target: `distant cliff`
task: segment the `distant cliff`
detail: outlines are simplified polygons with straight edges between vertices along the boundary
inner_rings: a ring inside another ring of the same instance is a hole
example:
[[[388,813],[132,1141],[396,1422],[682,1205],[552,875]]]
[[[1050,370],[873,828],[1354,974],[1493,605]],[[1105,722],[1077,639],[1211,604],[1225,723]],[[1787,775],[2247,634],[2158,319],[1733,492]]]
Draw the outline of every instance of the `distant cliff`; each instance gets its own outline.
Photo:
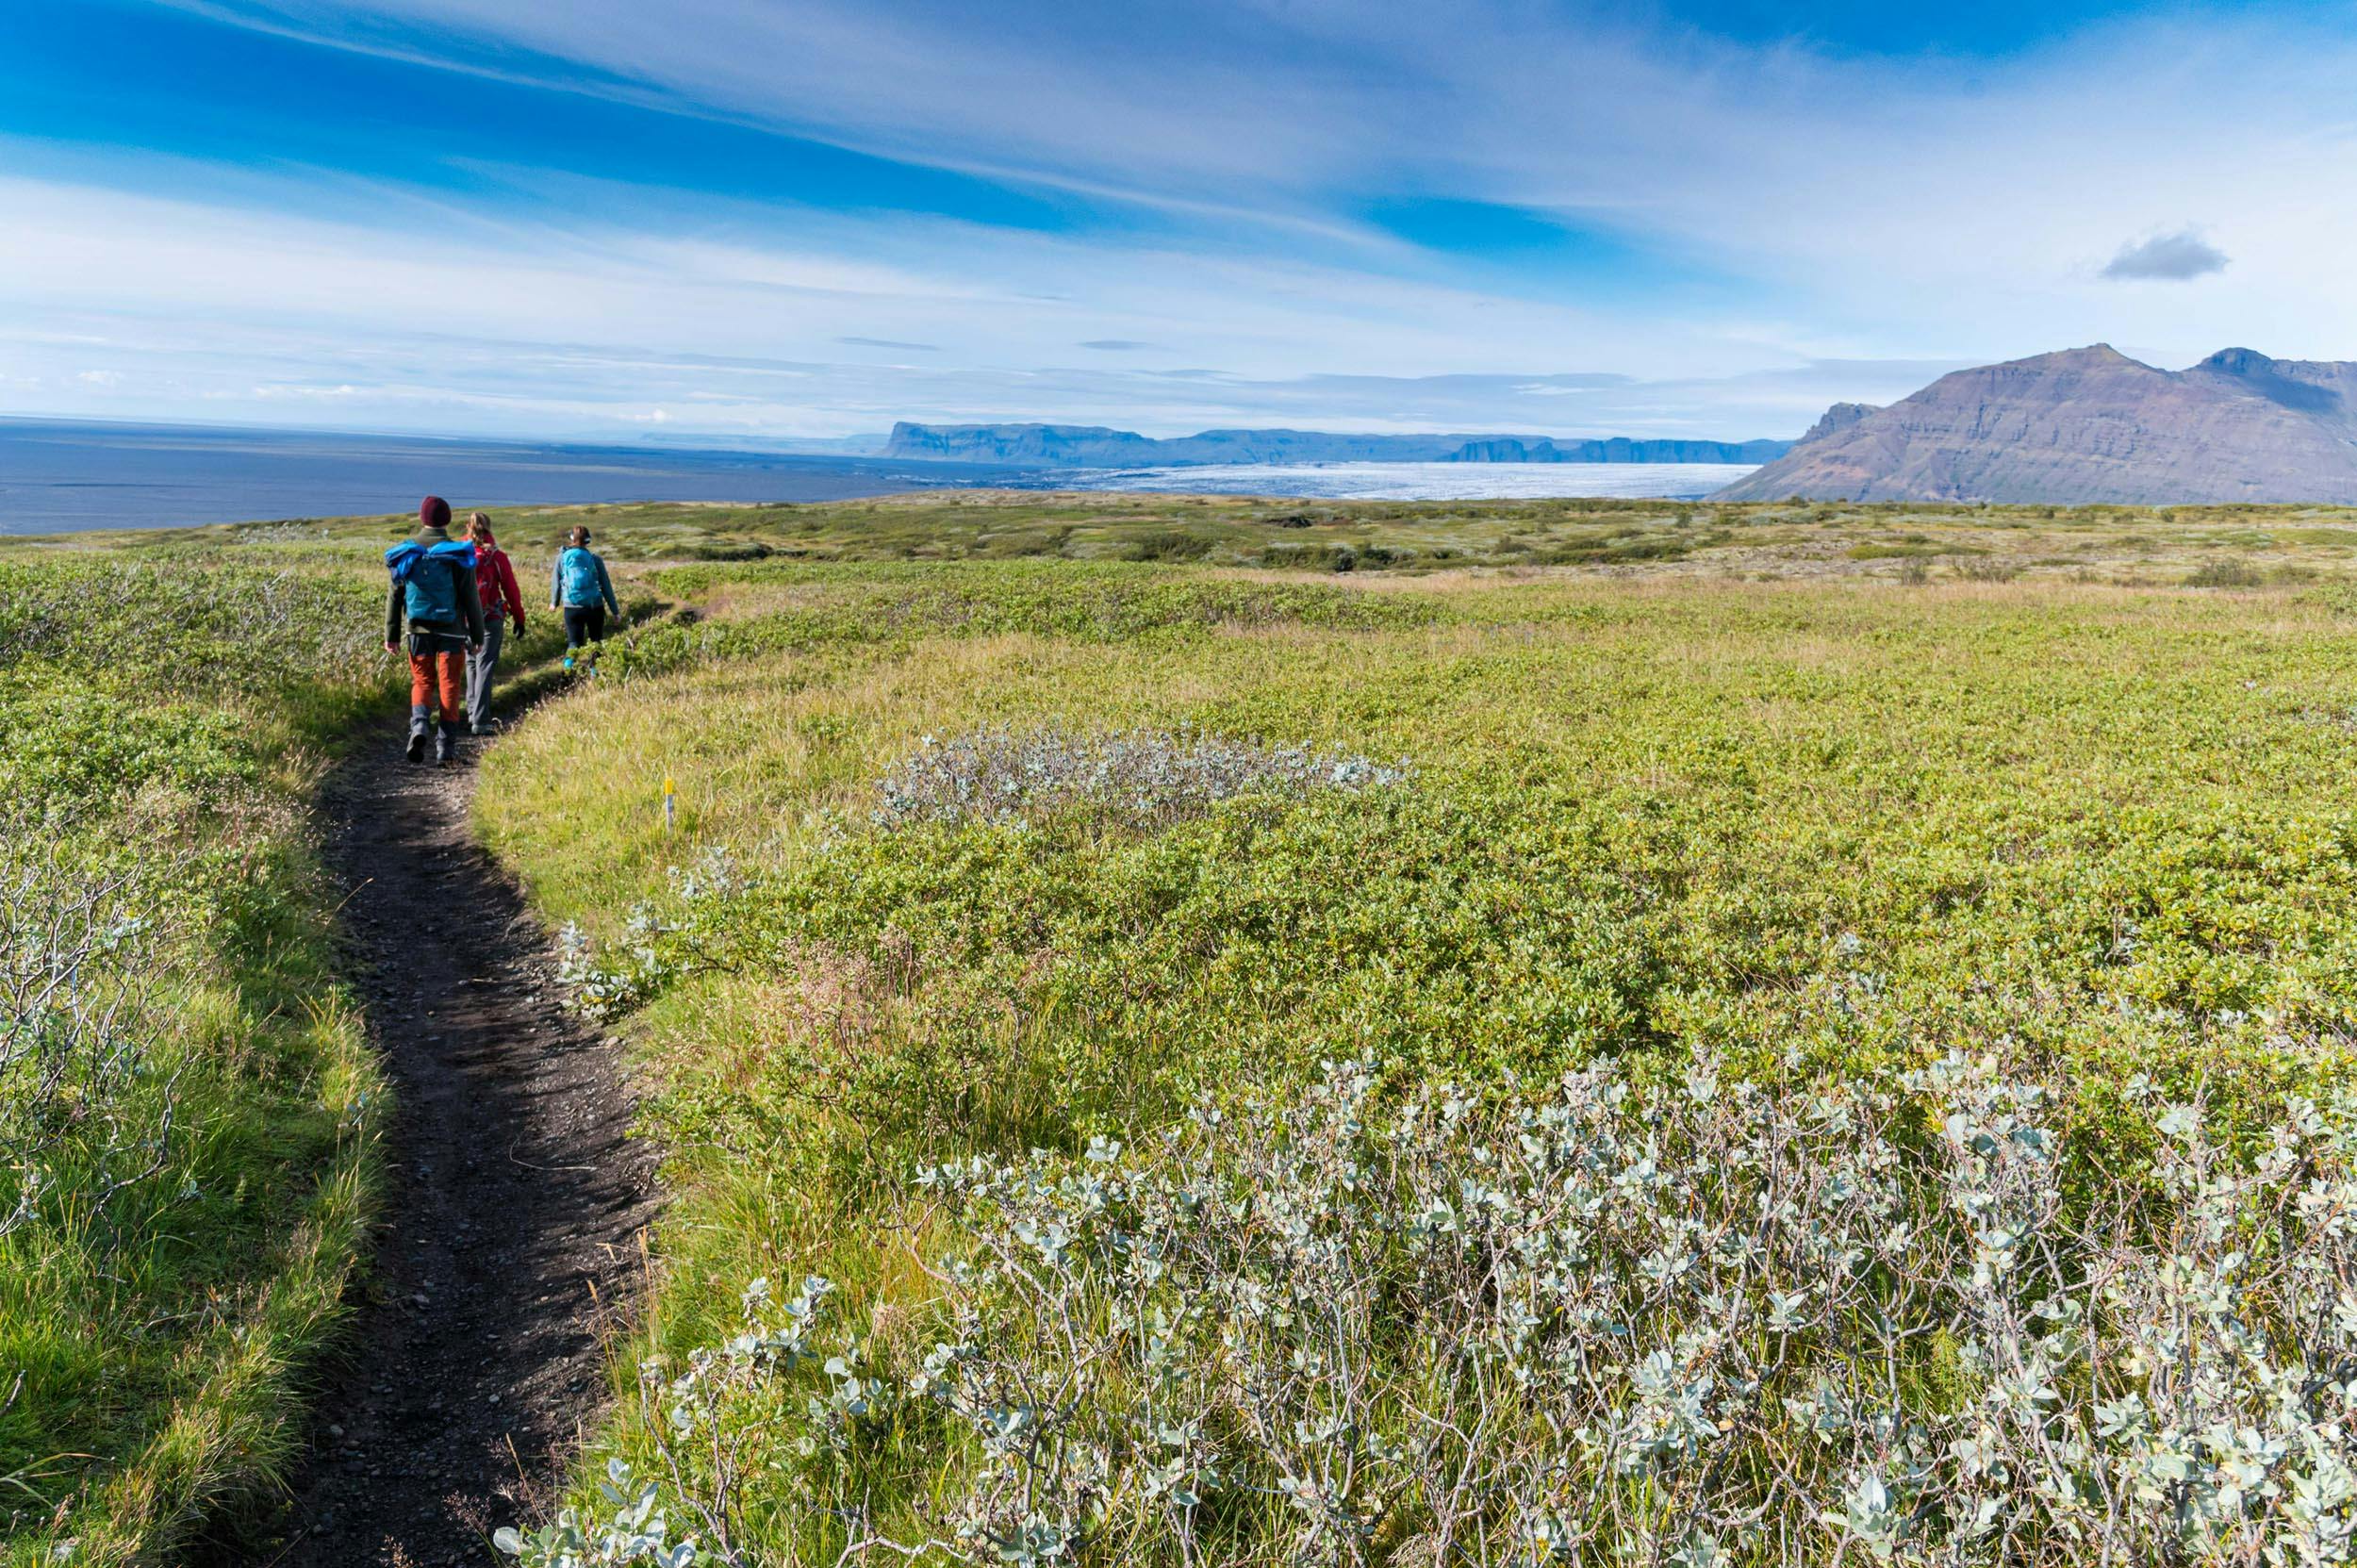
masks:
[[[2280,502],[2357,504],[2357,363],[2277,360],[2247,349],[2226,349],[2182,371],[2161,370],[2096,345],[1954,372],[1882,409],[1839,404],[1784,456],[1718,493],[1722,500],[1767,500],[1787,497],[2020,503],[2212,503]]]
[[[1220,429],[1179,437],[1156,438],[1108,427],[1039,424],[929,425],[903,421],[895,425],[882,456],[905,460],[961,461],[1030,467],[1134,467],[1339,462],[1667,462],[1760,463],[1782,454],[1789,443],[1761,440],[1736,443],[1684,440],[1558,440],[1547,437],[1451,434],[1419,435],[1343,434],[1285,429]]]

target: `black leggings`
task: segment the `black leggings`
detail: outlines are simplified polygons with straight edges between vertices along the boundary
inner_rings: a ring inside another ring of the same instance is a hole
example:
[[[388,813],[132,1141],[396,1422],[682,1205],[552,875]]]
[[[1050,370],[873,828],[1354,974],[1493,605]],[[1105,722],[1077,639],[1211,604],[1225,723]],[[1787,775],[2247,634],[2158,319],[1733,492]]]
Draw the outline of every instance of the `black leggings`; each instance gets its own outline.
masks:
[[[602,642],[604,634],[605,609],[601,605],[584,607],[570,606],[564,607],[562,613],[568,649],[579,648],[585,643]]]

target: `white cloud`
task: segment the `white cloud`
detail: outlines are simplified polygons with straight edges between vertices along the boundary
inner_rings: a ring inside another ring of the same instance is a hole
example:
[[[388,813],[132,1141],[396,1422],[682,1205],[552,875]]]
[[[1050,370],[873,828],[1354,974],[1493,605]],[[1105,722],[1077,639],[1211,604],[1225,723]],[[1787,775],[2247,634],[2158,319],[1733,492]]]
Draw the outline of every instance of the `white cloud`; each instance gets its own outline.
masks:
[[[0,327],[132,338],[164,369],[276,355],[288,381],[362,387],[353,404],[421,421],[443,409],[522,425],[614,417],[657,390],[701,426],[802,434],[865,428],[891,415],[1114,417],[1169,431],[1280,407],[1303,418],[1399,425],[1541,405],[1562,433],[1792,434],[1834,398],[1887,401],[1892,362],[1948,365],[2108,338],[2184,361],[2231,341],[2302,356],[2357,357],[2357,301],[2341,273],[2357,241],[2357,205],[2316,199],[2357,182],[2357,130],[2340,108],[2357,54],[2347,29],[2174,11],[2092,28],[2021,58],[1974,65],[1838,59],[1793,47],[1753,51],[1530,0],[1371,8],[1352,0],[1206,0],[1202,5],[979,8],[945,0],[180,0],[190,8],[742,118],[887,153],[1146,200],[1170,218],[1154,239],[1044,238],[905,216],[777,214],[698,200],[699,223],[633,222],[633,192],[567,181],[567,205],[602,223],[536,230],[453,210],[465,245],[420,258],[376,228],[272,217],[263,177],[246,178],[236,209],[0,179]],[[1624,298],[1453,269],[1366,229],[1353,204],[1401,190],[1528,205],[1614,224],[1673,261],[1722,278],[1689,291],[1635,278]],[[2113,288],[2120,240],[2189,214],[2232,224],[2234,265],[2196,290]],[[906,347],[920,367],[842,363],[844,346]],[[195,351],[162,346],[205,318],[243,333]],[[1646,398],[1546,372],[1612,371],[1654,389]],[[1225,378],[1168,376],[1179,365],[1217,367]],[[1443,394],[1434,377],[1492,377]]]
[[[799,249],[651,238],[620,230],[503,227],[424,251],[389,230],[23,180],[0,180],[0,333],[29,356],[83,353],[91,340],[158,367],[155,395],[167,399],[221,370],[205,395],[217,405],[260,384],[272,403],[321,402],[330,388],[350,421],[382,409],[413,421],[430,408],[501,410],[507,428],[533,428],[601,404],[640,409],[650,389],[698,401],[697,423],[793,435],[871,428],[880,418],[1115,412],[1160,428],[1232,420],[1255,396],[1315,414],[1315,395],[1395,428],[1413,409],[1346,399],[1335,376],[1426,379],[1602,360],[1687,375],[1774,366],[1781,351],[1727,347],[1708,329],[1640,322],[1575,304],[1524,301],[1319,265],[1137,248],[1108,269],[1101,251],[1077,241],[943,225],[812,226]],[[921,368],[843,362],[839,339],[913,331],[943,350]],[[1218,362],[1225,378],[1172,377],[1167,344],[1184,342],[1188,357]],[[1482,406],[1454,392],[1434,414]],[[1490,386],[1478,394],[1501,412],[1509,401]],[[1109,354],[1080,343],[1145,345]]]

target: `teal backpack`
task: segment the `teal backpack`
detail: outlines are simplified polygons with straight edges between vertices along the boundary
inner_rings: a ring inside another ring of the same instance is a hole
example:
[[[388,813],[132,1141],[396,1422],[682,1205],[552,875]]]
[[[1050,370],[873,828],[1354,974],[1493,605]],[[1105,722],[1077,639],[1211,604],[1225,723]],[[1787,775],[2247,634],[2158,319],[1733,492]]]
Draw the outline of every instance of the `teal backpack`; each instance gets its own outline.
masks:
[[[596,606],[602,602],[603,595],[601,588],[598,557],[588,550],[576,546],[566,549],[560,559],[559,569],[563,601],[566,605],[579,607]]]
[[[460,620],[458,571],[475,569],[477,559],[474,545],[466,541],[444,541],[428,547],[409,539],[387,551],[385,560],[393,584],[404,587],[405,616],[413,622],[453,624]]]

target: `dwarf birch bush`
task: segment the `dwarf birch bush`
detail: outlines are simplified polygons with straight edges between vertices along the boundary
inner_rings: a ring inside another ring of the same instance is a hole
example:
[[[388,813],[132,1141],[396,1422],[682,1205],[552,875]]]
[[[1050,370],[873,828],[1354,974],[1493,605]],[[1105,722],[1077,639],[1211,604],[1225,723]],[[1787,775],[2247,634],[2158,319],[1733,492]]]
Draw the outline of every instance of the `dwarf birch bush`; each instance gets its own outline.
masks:
[[[1622,1564],[2345,1562],[2357,1512],[2357,1114],[2296,1099],[2259,1146],[2229,1149],[2205,1132],[2201,1107],[2138,1093],[2157,1145],[2149,1178],[2070,1191],[2049,1089],[1957,1054],[1890,1083],[1765,1087],[1697,1065],[1677,1086],[1643,1092],[1600,1063],[1539,1102],[1489,1107],[1447,1087],[1386,1098],[1368,1062],[1334,1065],[1308,1095],[1209,1103],[1140,1150],[1100,1138],[1079,1156],[964,1157],[920,1173],[946,1235],[923,1332],[865,1338],[829,1312],[833,1287],[814,1279],[782,1305],[756,1280],[735,1339],[644,1370],[641,1423],[667,1477],[632,1507],[697,1520],[693,1543],[662,1536],[643,1560],[757,1564],[782,1513],[800,1530],[791,1560]],[[925,1476],[887,1517],[867,1501],[916,1453]],[[514,1537],[529,1564],[641,1561],[617,1552],[566,1557]]]

